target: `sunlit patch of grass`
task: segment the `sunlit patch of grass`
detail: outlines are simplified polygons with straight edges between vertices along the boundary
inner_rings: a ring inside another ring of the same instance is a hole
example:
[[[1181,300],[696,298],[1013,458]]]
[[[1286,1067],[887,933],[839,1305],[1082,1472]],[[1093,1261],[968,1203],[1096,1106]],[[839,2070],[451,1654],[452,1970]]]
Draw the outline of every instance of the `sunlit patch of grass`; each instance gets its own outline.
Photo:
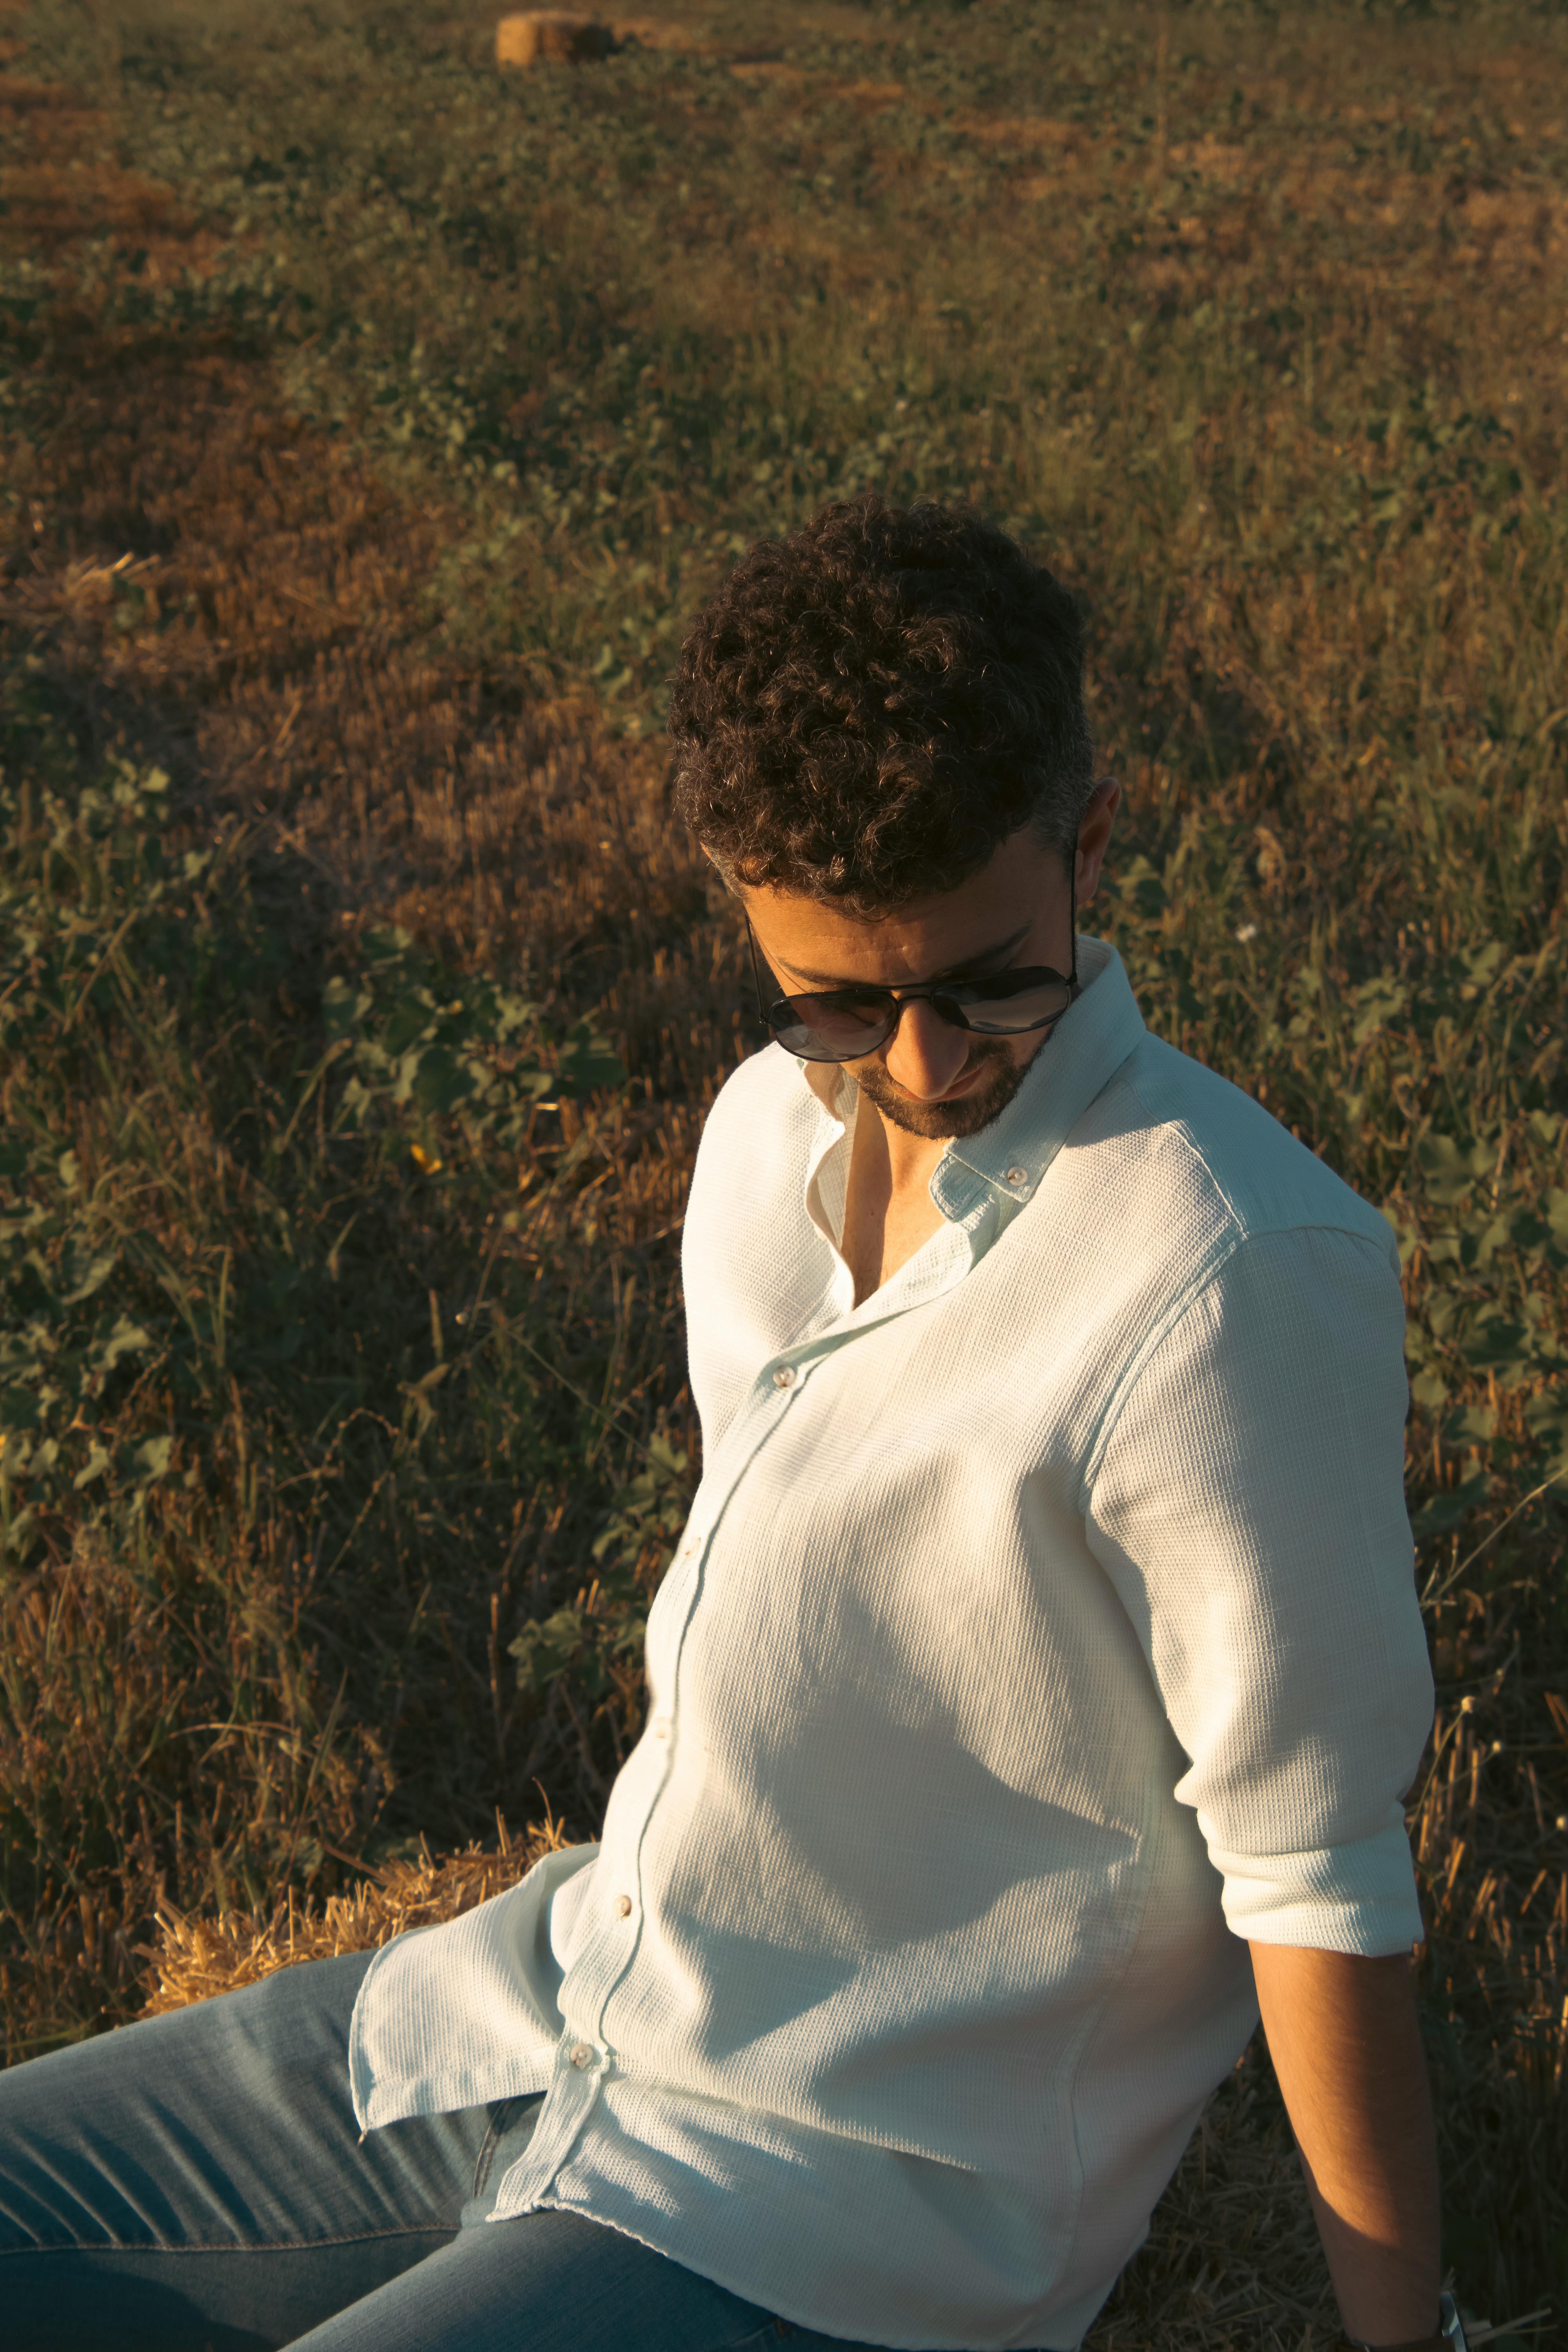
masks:
[[[1568,159],[1563,23],[1538,12],[936,5],[648,8],[641,43],[598,69],[498,75],[487,10],[441,21],[399,0],[242,11],[172,0],[37,1],[0,75],[5,846],[0,855],[0,1515],[7,1532],[0,1700],[7,2032],[18,2053],[134,2010],[159,1895],[196,1922],[243,1914],[261,1951],[420,1835],[456,1846],[549,1800],[587,1834],[641,1706],[635,1635],[696,1465],[674,1253],[703,1107],[750,1037],[732,914],[659,812],[663,683],[685,619],[741,545],[845,491],[974,496],[1047,551],[1090,604],[1097,731],[1130,796],[1120,871],[1094,919],[1119,942],[1153,1025],[1246,1086],[1394,1219],[1411,1304],[1411,1490],[1441,1689],[1436,1759],[1412,1800],[1432,1935],[1423,1974],[1448,2153],[1450,2246],[1468,2300],[1505,2320],[1568,2285],[1561,2084],[1568,1877],[1568,1638],[1563,1598],[1565,1338],[1563,344]],[[1217,2348],[1331,2329],[1268,2075],[1252,2061],[1218,2099],[1097,2340]]]

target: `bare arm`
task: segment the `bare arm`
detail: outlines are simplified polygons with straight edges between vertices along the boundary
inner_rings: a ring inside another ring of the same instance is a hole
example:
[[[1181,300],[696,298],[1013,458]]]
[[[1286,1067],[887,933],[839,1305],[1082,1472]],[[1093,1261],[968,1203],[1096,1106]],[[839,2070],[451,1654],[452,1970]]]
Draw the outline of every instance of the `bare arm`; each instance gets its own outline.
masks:
[[[1249,1948],[1269,2050],[1297,2142],[1347,2334],[1375,2347],[1428,2338],[1436,2331],[1440,2275],[1438,2178],[1431,2102],[1415,2011],[1410,1962],[1403,1954],[1379,1958],[1257,1943]]]

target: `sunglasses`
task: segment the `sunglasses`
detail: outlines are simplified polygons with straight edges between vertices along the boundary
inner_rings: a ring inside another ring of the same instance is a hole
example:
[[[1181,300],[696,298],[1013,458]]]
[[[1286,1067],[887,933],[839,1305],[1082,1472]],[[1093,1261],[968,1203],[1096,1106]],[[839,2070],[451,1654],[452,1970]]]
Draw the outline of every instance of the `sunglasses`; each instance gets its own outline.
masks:
[[[940,1018],[955,1027],[984,1035],[1023,1034],[1050,1027],[1065,1013],[1077,992],[1076,927],[1073,937],[1073,971],[1066,977],[1050,967],[1026,967],[973,981],[940,981],[898,989],[857,986],[769,998],[764,993],[756,945],[748,916],[746,919],[760,1017],[779,1043],[798,1058],[818,1062],[845,1062],[878,1052],[895,1036],[904,1009],[912,1003],[929,1003]]]

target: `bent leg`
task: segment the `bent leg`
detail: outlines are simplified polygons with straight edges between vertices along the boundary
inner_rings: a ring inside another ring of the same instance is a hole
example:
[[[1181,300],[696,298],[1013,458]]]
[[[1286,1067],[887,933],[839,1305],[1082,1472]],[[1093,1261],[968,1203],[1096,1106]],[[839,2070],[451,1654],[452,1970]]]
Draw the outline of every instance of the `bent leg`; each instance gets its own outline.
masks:
[[[293,2347],[293,2352],[772,2352],[787,2332],[768,2313],[689,2271],[639,2242],[575,2213],[541,2210],[502,2222],[474,2222],[419,2265],[329,2320]],[[855,2352],[855,2347],[835,2344],[831,2352]]]
[[[287,1969],[252,1987],[29,2061],[0,2075],[0,2297],[6,2352],[274,2352],[447,2244],[456,2231],[492,2125],[487,2108],[393,2125],[360,2139],[349,2093],[347,2040],[353,2002],[372,1955],[359,1954]]]
[[[871,2352],[869,2348],[787,2325],[762,2307],[694,2273],[638,2240],[577,2212],[542,2209],[502,2221],[489,2221],[499,2189],[532,2133],[535,2113],[501,2110],[458,2235],[427,2259],[335,2315],[291,2347],[291,2352],[774,2352],[787,2339],[791,2352]]]

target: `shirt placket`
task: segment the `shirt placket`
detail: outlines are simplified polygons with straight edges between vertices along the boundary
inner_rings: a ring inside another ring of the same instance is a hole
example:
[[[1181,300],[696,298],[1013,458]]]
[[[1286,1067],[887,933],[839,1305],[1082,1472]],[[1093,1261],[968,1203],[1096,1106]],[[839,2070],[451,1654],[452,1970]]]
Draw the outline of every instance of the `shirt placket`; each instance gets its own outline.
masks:
[[[502,2181],[492,2219],[507,2218],[544,2200],[582,2136],[615,2069],[615,2051],[605,2024],[609,2004],[635,1967],[644,1897],[644,1855],[649,1826],[672,1770],[679,1732],[681,1669],[714,1537],[748,1469],[800,1398],[823,1351],[820,1340],[771,1360],[758,1375],[751,1408],[727,1439],[711,1473],[704,1478],[671,1572],[681,1580],[674,1593],[679,1621],[670,1636],[670,1691],[667,1712],[650,1721],[647,1730],[661,1748],[660,1767],[650,1777],[640,1814],[626,1833],[636,1860],[628,1885],[611,1900],[610,1914],[573,1962],[561,2000],[579,2021],[591,2014],[592,2029],[569,2023],[556,2048],[550,2085],[528,2147]]]

